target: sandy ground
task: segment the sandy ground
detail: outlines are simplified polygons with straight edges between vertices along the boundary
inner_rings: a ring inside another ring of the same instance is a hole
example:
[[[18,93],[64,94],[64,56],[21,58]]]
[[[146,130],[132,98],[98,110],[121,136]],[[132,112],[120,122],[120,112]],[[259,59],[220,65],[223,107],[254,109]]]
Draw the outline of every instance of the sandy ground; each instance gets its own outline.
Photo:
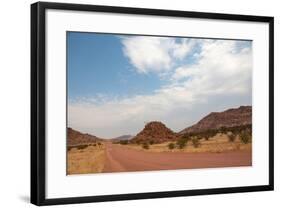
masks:
[[[252,166],[252,154],[251,150],[243,150],[231,151],[219,153],[211,153],[205,152],[197,153],[175,152],[148,152],[131,148],[108,142],[109,143],[105,143],[105,163],[104,168],[102,172],[117,172],[159,170],[185,169],[198,168],[232,167],[241,166]]]

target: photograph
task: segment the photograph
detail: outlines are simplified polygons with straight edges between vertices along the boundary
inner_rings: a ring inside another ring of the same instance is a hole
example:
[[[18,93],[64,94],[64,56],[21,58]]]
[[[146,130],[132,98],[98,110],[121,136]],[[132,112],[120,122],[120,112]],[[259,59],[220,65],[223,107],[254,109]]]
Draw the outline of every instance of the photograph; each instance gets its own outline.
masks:
[[[66,36],[67,95],[66,99],[67,109],[67,161],[67,175],[80,174],[107,173],[143,171],[240,167],[252,166],[252,131],[252,40],[238,39],[223,39],[207,37],[190,37],[158,36],[143,34],[122,34],[67,31]]]
[[[36,2],[31,5],[30,32],[31,37],[30,54],[30,96],[30,202],[36,205],[52,205],[131,200],[267,191],[274,191],[274,16],[262,16],[254,11],[250,14],[218,13],[216,4],[214,12],[189,11],[187,7],[182,10],[153,7],[137,7],[47,2]]]

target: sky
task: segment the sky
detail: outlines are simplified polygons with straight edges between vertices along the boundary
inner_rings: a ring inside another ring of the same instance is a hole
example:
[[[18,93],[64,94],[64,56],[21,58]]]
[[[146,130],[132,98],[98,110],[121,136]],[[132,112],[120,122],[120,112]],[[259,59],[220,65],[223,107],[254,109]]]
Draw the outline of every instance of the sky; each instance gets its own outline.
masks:
[[[97,33],[67,32],[67,60],[68,114],[68,126],[84,133],[89,133],[102,138],[113,138],[127,134],[134,135],[143,129],[146,123],[152,121],[160,121],[173,131],[177,132],[197,122],[211,112],[218,112],[243,105],[252,105],[252,41],[242,40],[206,39],[182,37],[168,37],[110,34]]]

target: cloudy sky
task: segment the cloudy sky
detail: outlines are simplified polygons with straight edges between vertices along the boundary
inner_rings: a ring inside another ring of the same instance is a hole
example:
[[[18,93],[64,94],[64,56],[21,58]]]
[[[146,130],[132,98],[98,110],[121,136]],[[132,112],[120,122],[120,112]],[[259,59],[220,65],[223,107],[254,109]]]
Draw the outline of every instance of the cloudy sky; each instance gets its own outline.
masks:
[[[252,42],[243,40],[230,40],[160,37],[103,34],[72,32],[67,32],[68,72],[68,126],[85,133],[89,133],[104,138],[112,138],[126,134],[137,134],[144,126],[146,122],[158,120],[162,122],[174,131],[179,131],[193,124],[211,112],[224,110],[242,105],[251,105],[252,101]]]

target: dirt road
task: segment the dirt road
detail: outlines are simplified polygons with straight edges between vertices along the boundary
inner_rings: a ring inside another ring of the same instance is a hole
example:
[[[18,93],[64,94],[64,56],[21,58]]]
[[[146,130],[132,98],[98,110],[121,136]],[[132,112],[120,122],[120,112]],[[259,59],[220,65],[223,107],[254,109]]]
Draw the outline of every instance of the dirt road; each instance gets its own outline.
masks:
[[[105,166],[103,172],[145,171],[146,170],[163,170],[182,169],[201,168],[224,167],[247,166],[251,166],[251,151],[240,151],[220,153],[197,153],[165,152],[157,153],[131,149],[125,146],[122,146],[109,143],[106,143],[106,155]]]

